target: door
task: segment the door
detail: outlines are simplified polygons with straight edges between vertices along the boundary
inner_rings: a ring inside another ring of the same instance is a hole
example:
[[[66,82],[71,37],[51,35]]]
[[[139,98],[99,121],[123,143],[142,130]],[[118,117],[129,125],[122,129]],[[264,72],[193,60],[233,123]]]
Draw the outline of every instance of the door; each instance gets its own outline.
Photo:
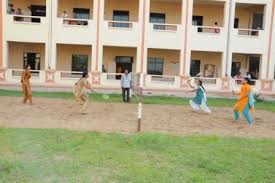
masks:
[[[252,56],[254,57],[249,57],[249,71],[251,75],[252,79],[259,79],[259,75],[260,63],[260,57]]]
[[[261,13],[257,13],[253,14],[253,16],[252,29],[263,29],[263,14]]]
[[[241,67],[241,63],[239,62],[232,62],[231,76],[233,77],[237,75],[240,71]]]
[[[259,13],[257,13],[253,14],[253,16],[252,29],[260,30],[263,29],[263,14]],[[258,32],[256,31],[252,31],[252,35],[258,35]]]
[[[40,54],[38,53],[24,53],[24,61],[23,65],[24,69],[27,65],[29,65],[31,70],[40,70]]]
[[[113,21],[116,21],[129,22],[129,11],[119,11],[115,10],[114,12],[113,10]],[[129,28],[129,23],[113,23],[113,27],[116,27]]]
[[[234,28],[237,29],[239,28],[239,18],[235,18],[234,21]]]
[[[126,69],[127,71],[128,69],[129,73],[132,72],[133,58],[134,57],[124,56],[117,56],[116,58],[115,56],[116,68],[116,73],[124,73]],[[116,76],[116,79],[120,79],[122,77],[120,76]]]
[[[71,71],[80,72],[88,72],[88,55],[73,54],[72,57]]]
[[[197,26],[203,26],[203,16],[193,16],[192,19],[192,25]],[[198,28],[198,32],[202,32],[202,28]]]
[[[165,26],[164,25],[156,25],[158,24],[165,24],[166,20],[166,15],[162,13],[150,13],[150,23],[152,23],[157,24],[155,25],[154,25],[153,29],[158,30],[165,30]]]
[[[32,5],[30,6],[31,14],[32,16],[36,16],[45,17],[46,15],[46,6],[42,5]],[[38,18],[32,18],[31,22],[32,21],[33,22],[40,23],[40,19]]]
[[[200,60],[192,60],[191,63],[190,72],[190,76],[193,77],[197,76],[200,72],[200,68],[201,62]]]

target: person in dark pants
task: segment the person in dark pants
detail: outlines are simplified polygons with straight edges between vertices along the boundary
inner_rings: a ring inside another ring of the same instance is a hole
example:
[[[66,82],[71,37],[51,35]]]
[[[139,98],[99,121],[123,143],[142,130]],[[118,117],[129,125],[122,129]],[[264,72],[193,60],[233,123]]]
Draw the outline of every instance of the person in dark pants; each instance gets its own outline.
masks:
[[[130,75],[128,70],[125,70],[124,74],[121,78],[121,82],[122,94],[123,100],[124,102],[128,102],[129,104],[130,100],[130,90],[132,78],[131,77],[131,73]]]

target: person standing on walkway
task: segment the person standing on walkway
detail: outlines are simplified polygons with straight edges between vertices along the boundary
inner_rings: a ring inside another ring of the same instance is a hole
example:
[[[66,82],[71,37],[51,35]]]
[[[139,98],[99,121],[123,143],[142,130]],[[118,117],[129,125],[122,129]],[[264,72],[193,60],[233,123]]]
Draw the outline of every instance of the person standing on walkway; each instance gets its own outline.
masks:
[[[123,101],[126,102],[130,103],[130,89],[132,80],[131,75],[128,70],[125,70],[124,74],[121,78],[121,83],[122,93]]]
[[[30,66],[28,64],[24,69],[24,70],[21,77],[21,81],[23,94],[24,96],[23,103],[26,104],[29,99],[30,104],[32,104],[32,94],[30,82],[31,74],[30,70]]]

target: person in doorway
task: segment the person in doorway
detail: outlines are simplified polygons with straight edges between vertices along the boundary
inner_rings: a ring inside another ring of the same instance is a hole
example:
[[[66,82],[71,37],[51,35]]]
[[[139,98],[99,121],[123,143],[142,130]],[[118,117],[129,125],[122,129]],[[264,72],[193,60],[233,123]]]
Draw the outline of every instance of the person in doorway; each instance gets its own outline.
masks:
[[[246,72],[246,73],[245,77],[249,78],[251,81],[252,77],[250,72]]]
[[[234,79],[237,85],[241,85],[242,83],[242,78],[243,80],[241,72],[238,72],[234,77]]]
[[[79,102],[81,106],[82,104],[81,112],[82,114],[86,114],[86,112],[88,105],[89,101],[87,91],[88,88],[91,92],[95,92],[92,89],[91,85],[88,80],[88,73],[86,72],[85,71],[82,75],[82,76],[75,85],[73,93],[75,97],[76,102]]]
[[[69,21],[65,19],[69,18],[68,17],[68,15],[66,11],[63,11],[61,16],[63,19],[63,23],[65,24],[69,24]]]
[[[255,102],[250,84],[250,79],[246,77],[243,80],[243,86],[241,87],[240,96],[240,97],[234,107],[234,113],[235,121],[239,120],[240,112],[241,112],[249,124],[251,124],[253,123],[253,119],[250,113],[250,110],[254,111],[255,106]],[[239,93],[236,93],[233,89],[232,91],[233,95],[237,95]]]
[[[128,70],[125,70],[124,74],[121,78],[121,82],[122,94],[123,100],[124,102],[128,102],[129,104],[130,100],[130,89],[132,80],[131,75]]]
[[[15,12],[13,4],[9,4],[8,7],[7,13],[10,14],[14,14],[14,10]]]
[[[189,101],[190,105],[192,108],[194,112],[198,112],[200,108],[201,109],[206,113],[209,114],[211,114],[211,110],[208,108],[207,104],[207,100],[205,90],[203,86],[203,84],[202,80],[198,79],[196,79],[195,82],[197,86],[197,87],[191,85],[191,80],[189,80],[189,86],[194,89],[189,92],[196,92],[196,96],[192,99]]]
[[[20,17],[15,17],[15,21],[24,21],[24,18],[19,16],[22,16],[23,14],[23,12],[19,7],[16,12],[16,15],[20,15],[18,16]]]
[[[215,26],[214,33],[216,33],[216,34],[220,33],[220,29],[218,27],[218,22],[215,22]]]
[[[29,99],[30,104],[32,104],[32,94],[30,82],[31,74],[30,70],[30,66],[28,64],[24,69],[24,70],[22,74],[21,79],[22,89],[24,97],[23,99],[23,103],[26,104]]]

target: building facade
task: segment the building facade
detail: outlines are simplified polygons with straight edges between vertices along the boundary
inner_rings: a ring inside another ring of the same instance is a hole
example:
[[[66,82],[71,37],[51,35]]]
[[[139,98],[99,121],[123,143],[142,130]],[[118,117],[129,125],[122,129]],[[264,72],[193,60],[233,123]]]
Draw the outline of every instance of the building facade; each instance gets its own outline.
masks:
[[[1,11],[0,20],[0,38],[1,42],[0,53],[0,81],[2,85],[19,84],[23,67],[27,64],[31,66],[32,74],[32,81],[34,85],[71,87],[80,76],[83,71],[89,71],[91,81],[95,87],[110,88],[119,88],[119,80],[123,71],[127,69],[133,73],[141,73],[144,77],[144,87],[149,89],[162,90],[180,90],[189,88],[187,82],[191,77],[199,76],[203,80],[208,91],[219,92],[229,91],[234,87],[239,87],[240,82],[231,80],[234,76],[240,78],[248,73],[252,77],[254,89],[260,92],[270,94],[275,92],[274,68],[275,64],[275,0],[69,0],[1,0],[0,7]]]

